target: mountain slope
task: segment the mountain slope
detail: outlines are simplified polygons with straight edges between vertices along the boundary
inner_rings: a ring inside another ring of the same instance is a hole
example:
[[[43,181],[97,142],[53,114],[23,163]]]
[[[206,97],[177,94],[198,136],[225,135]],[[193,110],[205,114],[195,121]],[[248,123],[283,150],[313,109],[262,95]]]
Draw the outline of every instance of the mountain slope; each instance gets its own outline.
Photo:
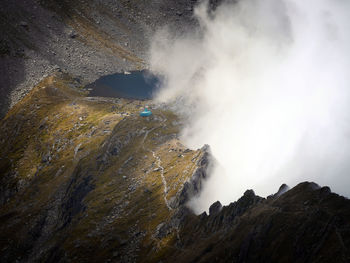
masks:
[[[175,28],[179,35],[194,22],[191,17],[195,1],[122,0],[118,1],[78,0],[26,0],[20,1],[2,0],[0,6],[0,116],[5,116],[0,122],[0,262],[350,262],[350,201],[314,183],[304,182],[289,190],[284,184],[277,193],[265,199],[254,194],[253,190],[247,190],[239,200],[224,207],[218,201],[210,207],[209,214],[195,215],[187,205],[188,201],[200,192],[212,161],[210,147],[206,145],[196,150],[185,147],[178,137],[184,122],[170,106],[152,102],[112,98],[89,97],[83,86],[101,76],[119,71],[147,68],[147,52],[152,32],[164,25]],[[147,104],[154,113],[151,117],[143,118],[138,115]],[[220,1],[213,0],[210,7],[214,9]]]
[[[146,254],[148,259],[156,256],[158,252],[151,249],[166,246],[174,238],[175,232],[171,235],[163,238],[155,238],[159,225],[170,219],[178,206],[188,194],[190,190],[182,188],[192,176],[202,170],[201,160],[206,156],[206,149],[194,151],[185,148],[177,139],[179,120],[171,111],[151,105],[154,115],[145,119],[137,114],[146,102],[85,97],[86,92],[77,87],[69,76],[59,74],[44,80],[10,111],[1,124],[1,195],[1,242],[2,259],[8,262],[17,260],[30,261],[44,260],[55,261],[58,257],[62,261],[78,257],[80,262],[107,260],[117,251],[116,258],[132,260]]]
[[[210,214],[195,215],[186,206],[187,201],[200,192],[211,161],[210,151],[208,145],[198,150],[189,150],[177,139],[182,120],[165,105],[156,105],[149,101],[135,101],[123,99],[87,97],[87,93],[75,79],[66,74],[58,73],[45,79],[11,110],[1,122],[0,177],[1,184],[0,199],[0,244],[1,262],[164,262],[349,262],[350,232],[350,200],[330,192],[328,187],[319,188],[315,183],[302,183],[288,191],[283,185],[278,193],[266,199],[256,196],[252,190],[246,191],[241,199],[225,207],[216,201],[210,208]],[[138,114],[146,103],[152,108],[153,117],[142,118]]]
[[[330,192],[328,187],[320,187],[314,183],[305,182],[298,185],[284,194],[272,196],[266,199],[256,196],[252,190],[247,191],[239,200],[222,209],[220,204],[214,204],[210,215],[203,214],[198,217],[191,216],[186,222],[180,235],[182,236],[181,253],[176,252],[168,258],[168,262],[350,262],[350,200]]]
[[[159,28],[165,26],[174,27],[180,34],[186,27],[191,26],[192,8],[196,1],[144,1],[134,0],[112,1],[84,0],[75,1],[61,0],[3,0],[0,4],[0,29],[2,33],[0,37],[0,72],[2,76],[0,80],[0,113],[1,117],[33,88],[44,77],[52,74],[59,69],[65,72],[79,77],[82,82],[89,83],[104,75],[129,70],[143,69],[147,67],[147,53],[153,32]]]

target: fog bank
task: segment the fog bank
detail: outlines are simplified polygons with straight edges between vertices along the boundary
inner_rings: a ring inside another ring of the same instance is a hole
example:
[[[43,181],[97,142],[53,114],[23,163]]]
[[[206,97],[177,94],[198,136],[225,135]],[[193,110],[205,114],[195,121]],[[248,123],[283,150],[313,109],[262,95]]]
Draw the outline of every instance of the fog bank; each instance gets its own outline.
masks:
[[[165,82],[157,97],[158,101],[176,103],[178,109],[188,120],[182,132],[182,139],[189,147],[198,148],[205,144],[209,144],[217,163],[200,196],[190,202],[197,213],[208,209],[209,205],[219,199],[224,204],[237,200],[246,189],[253,189],[257,194],[265,196],[275,192],[282,183],[292,186],[301,181],[314,181],[321,185],[329,185],[333,191],[350,197],[350,15],[350,2],[345,0],[242,0],[237,3],[224,2],[215,11],[209,10],[206,2],[201,3],[194,12],[200,26],[191,30],[185,35],[177,36],[165,28],[155,35],[150,52],[151,70],[166,77]]]

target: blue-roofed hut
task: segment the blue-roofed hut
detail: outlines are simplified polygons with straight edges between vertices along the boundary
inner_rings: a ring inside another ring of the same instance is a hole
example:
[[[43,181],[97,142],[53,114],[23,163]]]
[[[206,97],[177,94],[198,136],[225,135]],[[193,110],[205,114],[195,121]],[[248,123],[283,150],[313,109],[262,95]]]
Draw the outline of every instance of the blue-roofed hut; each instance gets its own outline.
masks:
[[[147,109],[147,107],[145,107],[145,108],[141,113],[140,111],[140,116],[143,117],[147,117],[153,114],[152,113],[151,111]]]

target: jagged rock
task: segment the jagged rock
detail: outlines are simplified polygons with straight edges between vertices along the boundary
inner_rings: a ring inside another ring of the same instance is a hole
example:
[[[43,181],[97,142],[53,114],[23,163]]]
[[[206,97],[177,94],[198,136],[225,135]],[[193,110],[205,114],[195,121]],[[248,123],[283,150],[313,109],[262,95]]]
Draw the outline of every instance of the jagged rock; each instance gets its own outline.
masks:
[[[279,188],[277,192],[274,194],[268,196],[267,199],[279,197],[280,196],[286,192],[290,189],[288,185],[284,184],[282,184]]]
[[[210,149],[208,145],[204,145],[201,149],[202,154],[196,164],[197,164],[197,168],[194,172],[190,179],[186,181],[181,192],[178,194],[176,198],[171,204],[172,207],[175,208],[183,205],[193,197],[199,194],[200,190],[202,189],[202,185],[203,181],[207,176],[207,171],[209,164],[210,153]]]
[[[191,262],[199,258],[204,262],[265,262],[281,262],[282,257],[284,262],[303,262],[307,259],[311,262],[347,262],[349,258],[346,242],[350,242],[350,237],[345,230],[350,226],[350,222],[347,218],[350,214],[350,201],[330,192],[328,186],[316,189],[315,184],[306,182],[296,186],[278,198],[264,199],[255,195],[252,190],[247,190],[239,200],[224,207],[217,214],[208,216],[204,213],[197,217],[187,216],[180,227],[181,242],[177,243],[179,247],[171,256],[167,256],[167,262]]]
[[[264,199],[258,196],[256,196],[253,190],[246,190],[244,194],[237,202],[233,203],[234,205],[234,214],[235,216],[243,214],[248,208],[257,203],[258,203]]]
[[[281,196],[283,194],[290,189],[288,185],[284,184],[282,184],[279,189],[277,193],[274,195],[277,197]]]
[[[330,194],[331,192],[331,191],[330,187],[326,186],[325,186],[321,188],[320,191],[321,195],[325,195],[326,196]]]
[[[219,213],[221,211],[222,207],[221,203],[218,201],[217,201],[211,205],[209,209],[209,214],[210,216],[215,215]]]

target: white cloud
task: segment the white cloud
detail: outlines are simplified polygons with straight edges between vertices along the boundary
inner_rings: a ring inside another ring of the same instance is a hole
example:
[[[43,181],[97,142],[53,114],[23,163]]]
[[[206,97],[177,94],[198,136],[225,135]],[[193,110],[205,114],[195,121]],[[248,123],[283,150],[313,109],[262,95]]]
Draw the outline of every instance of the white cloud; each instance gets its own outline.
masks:
[[[205,1],[194,10],[200,26],[179,37],[174,37],[166,28],[155,35],[150,54],[151,70],[165,76],[165,85],[157,96],[160,101],[177,101],[178,109],[189,118],[181,137],[190,146],[196,148],[208,143],[218,163],[199,198],[192,201],[192,205],[197,212],[208,209],[209,205],[218,199],[225,204],[239,198],[246,189],[253,188],[256,193],[264,196],[275,192],[283,182],[292,186],[301,181],[307,180],[331,186],[331,190],[350,196],[350,185],[350,50],[350,2],[343,0],[242,0],[235,4],[225,2],[214,11],[208,11]]]

